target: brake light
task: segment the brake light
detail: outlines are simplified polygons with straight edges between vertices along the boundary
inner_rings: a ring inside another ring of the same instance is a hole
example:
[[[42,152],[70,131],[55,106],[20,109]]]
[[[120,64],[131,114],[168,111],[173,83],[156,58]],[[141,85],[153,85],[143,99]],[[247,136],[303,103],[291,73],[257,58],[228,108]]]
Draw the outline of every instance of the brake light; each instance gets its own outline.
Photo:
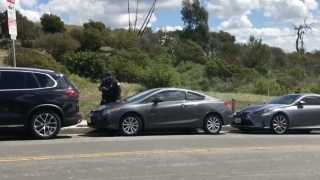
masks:
[[[228,102],[224,102],[224,105],[228,107],[229,109],[230,107]]]
[[[65,94],[69,97],[74,98],[79,98],[79,92],[78,91],[68,90],[66,92],[65,90]]]

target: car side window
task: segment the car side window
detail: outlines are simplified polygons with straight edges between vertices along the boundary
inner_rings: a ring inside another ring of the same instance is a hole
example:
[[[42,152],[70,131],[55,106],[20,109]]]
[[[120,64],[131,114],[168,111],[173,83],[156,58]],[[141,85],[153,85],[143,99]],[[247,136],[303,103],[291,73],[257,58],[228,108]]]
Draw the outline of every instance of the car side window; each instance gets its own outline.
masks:
[[[163,101],[176,101],[185,100],[185,95],[186,97],[185,91],[173,90],[169,90],[171,91],[164,91],[157,94],[158,97],[162,97],[163,99]]]
[[[55,83],[48,75],[38,73],[34,73],[35,76],[37,80],[42,88],[49,87],[53,87]]]
[[[314,96],[310,96],[306,97],[300,100],[303,101],[307,104],[304,105],[320,105],[320,97]]]
[[[26,77],[25,84],[26,82],[25,86],[27,86],[24,88],[30,89],[39,88],[39,85],[37,81],[32,73],[26,73]]]
[[[25,74],[24,72],[6,71],[1,71],[0,78],[0,89],[4,90],[9,89],[25,89]]]
[[[204,97],[203,95],[191,92],[188,91],[187,94],[186,99],[189,100],[201,100],[205,99],[205,95]]]

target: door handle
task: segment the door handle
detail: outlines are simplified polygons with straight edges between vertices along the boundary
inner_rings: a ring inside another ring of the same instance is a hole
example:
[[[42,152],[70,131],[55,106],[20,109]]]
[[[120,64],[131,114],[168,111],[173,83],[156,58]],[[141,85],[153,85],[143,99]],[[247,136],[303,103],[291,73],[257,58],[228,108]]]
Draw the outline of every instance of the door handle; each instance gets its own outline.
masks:
[[[187,105],[183,104],[182,103],[181,107],[187,107]]]

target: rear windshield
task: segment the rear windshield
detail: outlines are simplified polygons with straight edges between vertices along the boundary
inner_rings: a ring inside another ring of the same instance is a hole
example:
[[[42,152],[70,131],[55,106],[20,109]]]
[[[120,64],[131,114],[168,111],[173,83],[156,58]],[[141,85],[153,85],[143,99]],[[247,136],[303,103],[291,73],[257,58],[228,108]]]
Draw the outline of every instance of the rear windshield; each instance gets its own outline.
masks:
[[[77,89],[68,79],[66,76],[67,75],[61,74],[57,74],[54,76],[53,77],[57,82],[58,83],[57,87],[61,88],[65,88],[67,89],[71,87],[73,89]]]

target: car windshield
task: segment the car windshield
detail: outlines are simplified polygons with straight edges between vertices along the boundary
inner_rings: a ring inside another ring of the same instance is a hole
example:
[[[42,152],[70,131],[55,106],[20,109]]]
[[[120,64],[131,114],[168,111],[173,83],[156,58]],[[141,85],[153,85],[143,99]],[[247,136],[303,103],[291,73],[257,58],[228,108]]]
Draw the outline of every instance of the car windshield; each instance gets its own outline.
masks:
[[[291,104],[297,100],[297,99],[301,97],[301,95],[284,95],[286,96],[281,96],[270,101],[265,104]]]
[[[158,91],[160,89],[153,89],[145,91],[144,91],[140,93],[134,95],[124,100],[125,101],[134,101],[141,100]]]

